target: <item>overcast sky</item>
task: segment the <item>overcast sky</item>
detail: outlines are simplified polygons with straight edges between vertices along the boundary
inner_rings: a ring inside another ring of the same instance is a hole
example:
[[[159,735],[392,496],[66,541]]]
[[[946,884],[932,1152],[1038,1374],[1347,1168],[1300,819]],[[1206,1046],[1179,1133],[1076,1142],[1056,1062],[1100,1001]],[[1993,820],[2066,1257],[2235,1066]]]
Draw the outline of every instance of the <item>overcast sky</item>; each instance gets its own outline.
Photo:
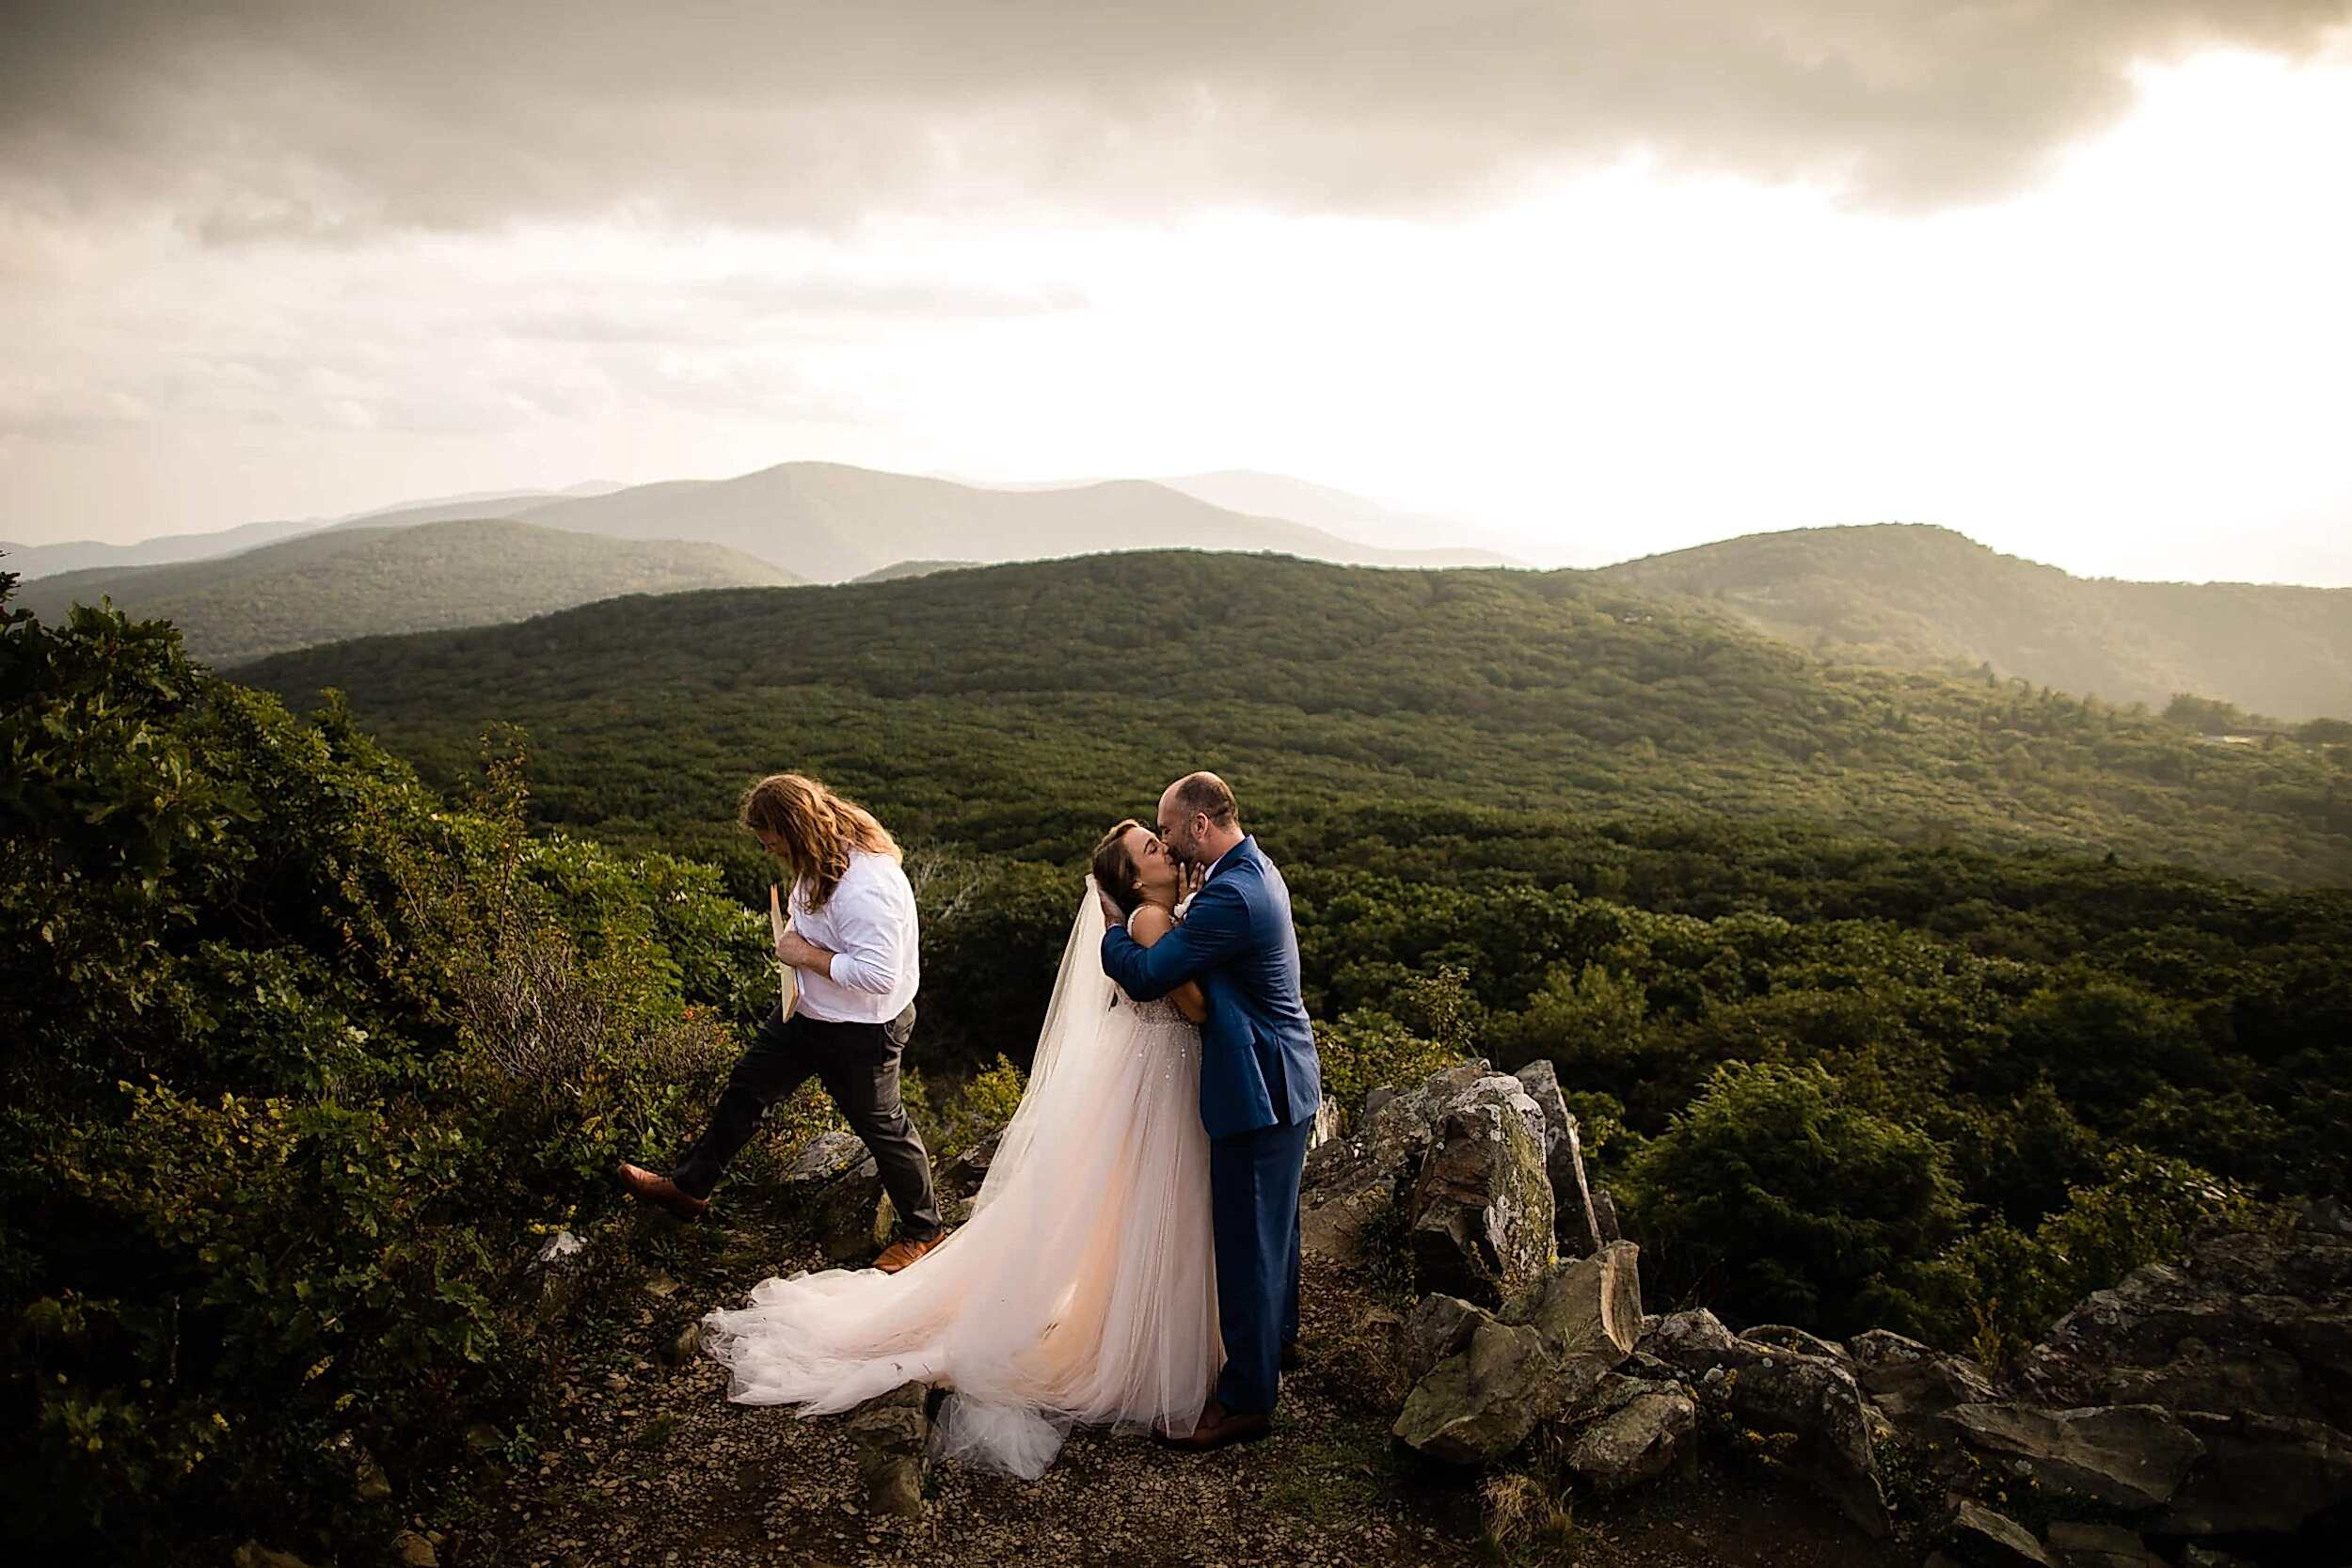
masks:
[[[1505,531],[1541,559],[1592,563],[1763,529],[1893,519],[1933,521],[2087,575],[2352,583],[2352,0],[1658,0],[1499,6],[1462,1],[751,5],[19,2],[0,58],[0,538],[124,540],[477,489],[729,475],[800,457],[1008,481],[1258,467]]]

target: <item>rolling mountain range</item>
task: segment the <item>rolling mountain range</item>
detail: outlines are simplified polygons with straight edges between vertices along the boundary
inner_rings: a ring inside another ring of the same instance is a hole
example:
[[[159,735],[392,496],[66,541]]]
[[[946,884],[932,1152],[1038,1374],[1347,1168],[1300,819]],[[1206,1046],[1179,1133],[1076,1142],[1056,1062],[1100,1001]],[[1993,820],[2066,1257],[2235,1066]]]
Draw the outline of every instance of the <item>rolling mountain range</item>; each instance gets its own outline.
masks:
[[[1584,573],[1375,571],[1278,558],[1161,550],[963,570],[868,584],[628,598],[508,626],[334,644],[250,665],[238,677],[306,704],[322,686],[342,689],[366,726],[439,778],[468,771],[484,721],[515,720],[533,736],[537,808],[552,821],[730,852],[728,800],[763,768],[805,768],[855,793],[889,800],[904,831],[1024,857],[1073,858],[1166,777],[1206,765],[1244,784],[1255,810],[1299,819],[1343,807],[1410,801],[1610,822],[1702,817],[1819,824],[1889,840],[2106,852],[2283,882],[2352,880],[2352,781],[2340,748],[2285,740],[2269,749],[2205,747],[2161,719],[1975,680],[1824,664],[1715,613],[1643,596]],[[1380,858],[1419,852],[1404,842],[1365,851]]]
[[[2183,584],[2085,578],[1990,549],[1948,529],[1891,524],[1761,533],[1601,568],[1597,576],[1622,587],[1704,603],[1828,660],[1930,670],[1991,669],[1994,675],[2123,704],[2140,702],[2160,708],[2178,692],[2208,697],[2285,720],[2352,716],[2352,590],[2228,583]]]
[[[26,597],[35,607],[105,591],[134,608],[182,603],[180,581],[56,571],[77,552],[113,552],[112,565],[213,555],[217,569],[198,574],[208,609],[187,626],[192,644],[221,659],[285,646],[295,632],[331,639],[346,623],[395,632],[501,620],[578,602],[601,571],[618,572],[616,592],[745,581],[743,559],[644,577],[644,558],[593,568],[574,558],[544,593],[514,583],[485,597],[482,582],[443,586],[430,573],[457,556],[421,554],[408,609],[352,623],[266,601],[285,591],[358,603],[369,591],[341,582],[372,557],[268,556],[289,529],[296,540],[492,515],[609,541],[700,543],[805,581],[866,581],[959,565],[1164,547],[1277,553],[1340,563],[1427,567],[1517,563],[1459,527],[1279,475],[1234,470],[1160,480],[994,487],[820,463],[788,463],[733,479],[451,498],[393,507],[327,525],[272,523],[130,546],[38,546],[0,561],[48,590]],[[2159,708],[2183,692],[2286,721],[2352,715],[2352,590],[2240,584],[2168,584],[2086,578],[1991,550],[1947,529],[1874,524],[1751,535],[1597,569],[1599,580],[1738,622],[1829,661],[1979,675]],[[279,570],[292,558],[325,576],[296,579]],[[227,587],[241,571],[260,574],[271,586]]]
[[[1001,490],[823,463],[790,463],[723,482],[686,481],[638,486],[600,497],[533,505],[518,514],[530,520],[572,531],[640,538],[691,538],[723,544],[818,582],[849,580],[907,561],[965,560],[994,562],[1142,548],[1270,551],[1352,564],[1438,566],[1494,563],[1491,553],[1445,547],[1396,550],[1369,546],[1278,516],[1244,515],[1153,483],[1127,479],[1062,489]]]
[[[209,532],[159,535],[129,546],[85,540],[32,546],[0,542],[0,565],[28,580],[92,568],[152,565],[213,559],[340,525],[397,526],[444,519],[500,515],[525,506],[565,498],[601,494],[619,487],[604,482],[591,482],[560,490],[485,491],[401,503],[327,518],[268,520]]]
[[[512,520],[473,518],[407,525],[330,528],[216,560],[65,573],[22,585],[21,602],[45,620],[59,619],[70,604],[109,598],[127,612],[176,622],[191,656],[222,665],[340,639],[510,622],[627,594],[666,594],[698,588],[784,585],[796,579],[764,562],[706,543],[599,538]]]

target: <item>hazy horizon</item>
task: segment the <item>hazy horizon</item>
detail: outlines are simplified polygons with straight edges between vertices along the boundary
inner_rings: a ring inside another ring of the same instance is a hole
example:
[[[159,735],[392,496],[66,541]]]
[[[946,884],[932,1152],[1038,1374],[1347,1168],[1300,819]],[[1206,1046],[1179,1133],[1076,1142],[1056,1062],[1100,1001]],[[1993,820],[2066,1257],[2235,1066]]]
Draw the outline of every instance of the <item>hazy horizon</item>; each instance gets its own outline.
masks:
[[[1255,469],[1445,518],[1532,563],[1592,565],[1788,529],[1917,521],[2085,577],[2352,586],[2352,5],[2295,0],[2091,0],[2057,11],[1913,1],[1860,16],[1821,0],[1608,8],[1218,7],[1168,15],[1063,6],[882,5],[815,20],[788,9],[631,20],[534,1],[486,9],[359,2],[335,8],[29,5],[0,78],[0,540],[133,542],[276,519],[334,517],[450,494],[729,477],[799,460],[1007,485]]]

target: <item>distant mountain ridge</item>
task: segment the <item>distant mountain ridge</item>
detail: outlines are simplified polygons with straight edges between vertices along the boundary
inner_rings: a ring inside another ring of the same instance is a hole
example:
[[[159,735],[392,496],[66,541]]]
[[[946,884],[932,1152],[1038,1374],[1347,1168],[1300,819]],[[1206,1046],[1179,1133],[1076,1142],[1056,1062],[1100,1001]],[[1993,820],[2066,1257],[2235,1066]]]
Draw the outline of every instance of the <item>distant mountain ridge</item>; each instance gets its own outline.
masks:
[[[510,519],[467,518],[392,526],[338,526],[208,561],[72,572],[24,583],[18,593],[23,605],[46,620],[59,619],[71,604],[111,599],[119,610],[176,623],[192,656],[222,666],[345,638],[502,624],[628,594],[669,594],[705,588],[791,585],[793,575],[722,546],[693,542],[606,539]]]
[[[1436,566],[1492,562],[1487,553],[1446,547],[1395,551],[1369,546],[1281,517],[1243,515],[1149,481],[1113,480],[1071,488],[1004,490],[828,463],[797,462],[723,481],[679,481],[642,485],[600,497],[532,505],[518,515],[571,531],[637,538],[693,538],[723,544],[822,583],[850,580],[906,561],[966,560],[992,563],[1152,547],[1276,552],[1348,564]]]
[[[128,546],[84,539],[37,546],[0,542],[6,567],[28,580],[72,571],[163,564],[212,559],[334,527],[373,524],[390,525],[499,515],[523,504],[597,493],[615,486],[595,482],[555,492],[542,489],[482,491],[410,501],[335,516],[261,521],[209,532],[159,535]]]
[[[1290,554],[1339,563],[1427,567],[1517,564],[1500,551],[1463,544],[1460,533],[1380,515],[1375,503],[1277,476],[1201,476],[1295,486],[1291,498],[1325,516],[1360,511],[1368,528],[1401,534],[1396,547],[1365,541],[1279,511],[1246,512],[1188,493],[1184,485],[1124,478],[1072,484],[997,487],[818,462],[793,462],[723,481],[681,480],[629,486],[593,483],[564,491],[491,492],[415,502],[334,519],[255,524],[215,533],[171,536],[129,546],[82,543],[40,546],[5,546],[8,568],[30,580],[70,570],[206,559],[328,528],[395,526],[485,515],[523,518],[573,531],[639,539],[696,540],[734,548],[812,581],[850,581],[907,561],[1005,562],[1169,546]]]
[[[1756,534],[1600,568],[1598,578],[1646,593],[1683,595],[1832,661],[1955,671],[1991,667],[1994,675],[2122,704],[2138,702],[2161,708],[2175,693],[2191,693],[2287,720],[2352,716],[2352,590],[2232,583],[2162,583],[2076,578],[2058,568],[1994,552],[1955,531],[1929,525],[1883,524]]]

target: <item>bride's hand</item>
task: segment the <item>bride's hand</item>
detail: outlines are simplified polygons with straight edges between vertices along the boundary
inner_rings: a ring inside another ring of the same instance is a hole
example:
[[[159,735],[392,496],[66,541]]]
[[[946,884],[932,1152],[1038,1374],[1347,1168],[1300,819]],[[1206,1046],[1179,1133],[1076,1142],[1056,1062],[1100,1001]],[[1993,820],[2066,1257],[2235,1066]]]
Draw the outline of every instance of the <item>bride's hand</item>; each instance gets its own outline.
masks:
[[[1182,896],[1188,898],[1197,894],[1205,881],[1207,868],[1197,863],[1187,863],[1183,870],[1180,884]]]

